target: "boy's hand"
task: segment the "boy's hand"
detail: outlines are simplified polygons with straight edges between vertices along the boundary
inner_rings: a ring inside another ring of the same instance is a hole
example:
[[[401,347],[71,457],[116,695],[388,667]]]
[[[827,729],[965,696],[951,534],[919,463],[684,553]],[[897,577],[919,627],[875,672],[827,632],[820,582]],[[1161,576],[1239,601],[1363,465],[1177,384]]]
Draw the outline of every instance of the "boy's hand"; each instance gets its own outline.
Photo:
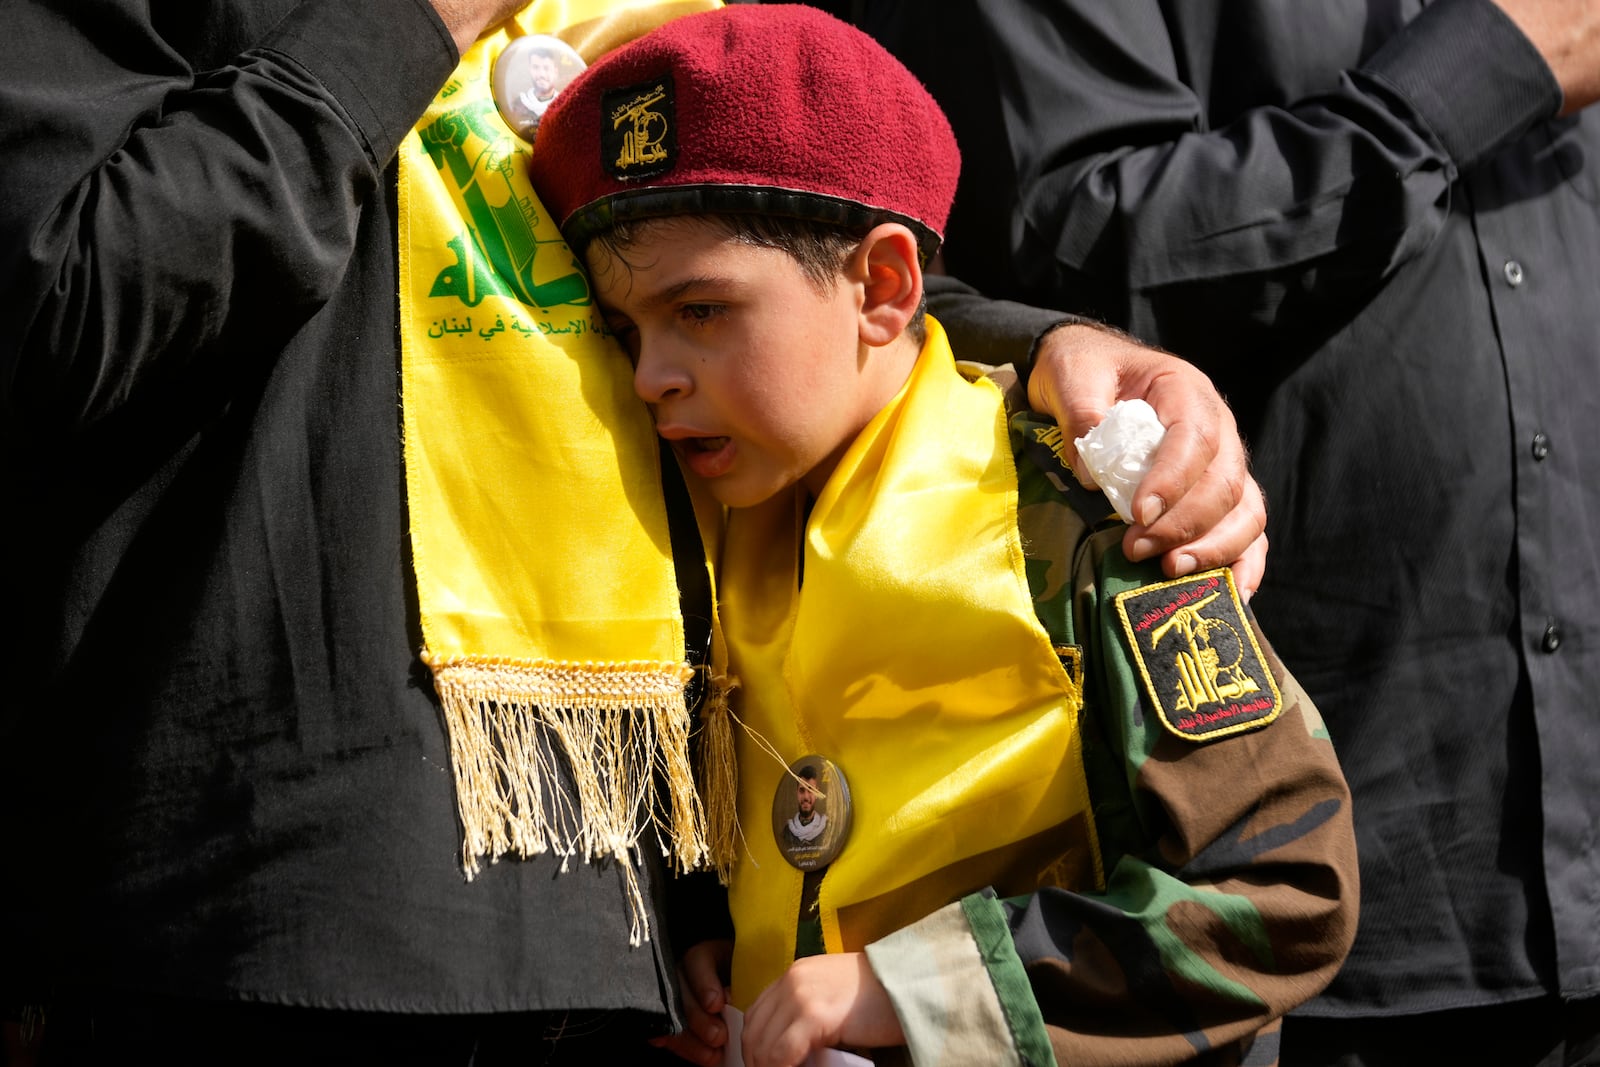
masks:
[[[904,1034],[889,997],[862,952],[811,956],[795,961],[784,976],[763,991],[745,1015],[742,1046],[746,1067],[797,1067],[816,1049],[841,1046],[878,1047],[904,1044]]]
[[[1249,474],[1246,454],[1230,410],[1206,375],[1180,358],[1142,344],[1118,331],[1091,325],[1074,324],[1057,327],[1041,338],[1029,379],[1029,405],[1056,418],[1069,438],[1081,436],[1099,422],[1114,401],[1141,397],[1152,405],[1168,431],[1136,493],[1135,515],[1141,522],[1130,527],[1122,545],[1127,556],[1134,561],[1160,554],[1163,571],[1172,577],[1229,564],[1246,599],[1260,586],[1267,552],[1265,502],[1259,486]],[[1089,485],[1089,478],[1073,451],[1074,472]]]
[[[696,944],[686,951],[678,967],[678,976],[687,1018],[687,1029],[666,1037],[651,1039],[651,1044],[671,1051],[687,1061],[709,1067],[723,1063],[723,1048],[729,1035],[720,1015],[727,1003],[728,992],[724,980],[731,960],[732,942],[728,940],[710,940]]]

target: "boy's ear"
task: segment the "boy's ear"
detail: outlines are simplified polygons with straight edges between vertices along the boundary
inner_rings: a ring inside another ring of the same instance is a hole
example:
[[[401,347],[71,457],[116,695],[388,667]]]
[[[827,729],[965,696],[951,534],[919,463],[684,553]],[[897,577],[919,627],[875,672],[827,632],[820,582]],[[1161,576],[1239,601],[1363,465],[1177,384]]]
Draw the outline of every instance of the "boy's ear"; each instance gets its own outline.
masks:
[[[908,228],[898,223],[886,223],[876,227],[863,238],[855,256],[856,278],[863,287],[863,297],[859,315],[860,340],[868,346],[879,347],[891,343],[902,334],[920,306],[923,298],[923,282],[916,239]]]

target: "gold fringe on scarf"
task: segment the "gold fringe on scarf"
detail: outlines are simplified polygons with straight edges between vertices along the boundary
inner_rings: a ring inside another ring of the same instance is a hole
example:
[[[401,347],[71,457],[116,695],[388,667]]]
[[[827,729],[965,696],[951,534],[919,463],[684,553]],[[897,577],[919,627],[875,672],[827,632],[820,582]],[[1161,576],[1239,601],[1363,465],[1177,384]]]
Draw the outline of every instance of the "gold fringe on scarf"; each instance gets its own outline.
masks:
[[[723,885],[729,884],[741,840],[737,809],[739,772],[736,755],[736,726],[743,726],[732,712],[731,701],[741,681],[728,670],[729,656],[717,606],[718,574],[711,561],[720,559],[727,512],[704,482],[686,472],[684,481],[689,493],[706,556],[707,577],[713,594],[709,658],[705,671],[706,689],[696,733],[697,781],[707,829],[708,865],[716,870]]]
[[[707,846],[710,865],[716,870],[723,885],[729,884],[738,848],[739,832],[737,809],[739,776],[735,750],[734,718],[730,704],[733,691],[738,688],[738,681],[719,672],[713,677],[701,718],[698,746],[699,792],[707,822]]]
[[[566,862],[571,856],[627,858],[647,826],[655,825],[663,852],[683,871],[700,866],[706,850],[688,757],[689,718],[682,696],[691,669],[679,664],[577,664],[489,661],[461,656],[445,662],[429,658],[446,719],[464,834],[463,861],[469,878],[480,869],[478,856],[557,854]],[[643,926],[644,903],[636,879],[629,877],[625,884],[635,919],[630,939],[635,944],[649,932]],[[562,791],[558,758],[571,770],[573,793]],[[657,780],[670,790],[663,803],[655,794]]]

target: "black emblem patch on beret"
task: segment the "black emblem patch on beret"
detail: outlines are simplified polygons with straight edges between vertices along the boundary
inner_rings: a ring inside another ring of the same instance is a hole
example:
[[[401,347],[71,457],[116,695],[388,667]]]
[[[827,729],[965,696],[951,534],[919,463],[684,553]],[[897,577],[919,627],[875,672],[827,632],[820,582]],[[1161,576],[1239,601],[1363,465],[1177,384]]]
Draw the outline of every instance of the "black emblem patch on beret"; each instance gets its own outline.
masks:
[[[1284,703],[1241,606],[1231,572],[1224,568],[1128,591],[1114,597],[1117,611],[1148,693],[1165,728],[1183,739],[1200,742],[1265,726],[1280,715]]]
[[[672,77],[668,74],[650,82],[606,91],[602,96],[600,145],[604,170],[618,180],[637,180],[657,176],[671,169],[677,158],[675,109]]]

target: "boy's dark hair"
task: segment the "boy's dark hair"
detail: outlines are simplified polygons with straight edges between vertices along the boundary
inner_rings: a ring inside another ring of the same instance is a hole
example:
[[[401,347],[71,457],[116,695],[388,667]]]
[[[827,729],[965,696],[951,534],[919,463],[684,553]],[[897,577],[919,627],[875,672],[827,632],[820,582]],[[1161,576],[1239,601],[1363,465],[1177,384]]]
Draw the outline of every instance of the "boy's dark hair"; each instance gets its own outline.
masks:
[[[820,292],[828,292],[867,232],[816,221],[752,212],[660,216],[616,221],[593,235],[589,244],[603,249],[620,262],[627,264],[626,252],[638,242],[647,228],[676,220],[704,222],[720,230],[737,242],[784,252],[794,260],[807,280]],[[904,332],[920,345],[926,341],[926,299],[925,295]]]

